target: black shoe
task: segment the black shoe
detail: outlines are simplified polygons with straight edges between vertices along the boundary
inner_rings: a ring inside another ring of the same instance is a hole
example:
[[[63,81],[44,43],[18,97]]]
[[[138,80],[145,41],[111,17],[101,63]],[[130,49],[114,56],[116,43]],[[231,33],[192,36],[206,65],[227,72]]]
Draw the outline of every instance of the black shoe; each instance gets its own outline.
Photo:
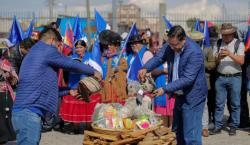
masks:
[[[231,127],[230,126],[229,135],[232,136],[236,135],[236,129],[237,128]]]
[[[42,129],[42,133],[48,132],[52,130],[52,127],[43,127]]]
[[[214,129],[208,133],[211,135],[220,134],[221,133],[221,129],[216,128]]]
[[[54,126],[53,129],[55,131],[62,132],[62,128],[61,125],[58,124]]]

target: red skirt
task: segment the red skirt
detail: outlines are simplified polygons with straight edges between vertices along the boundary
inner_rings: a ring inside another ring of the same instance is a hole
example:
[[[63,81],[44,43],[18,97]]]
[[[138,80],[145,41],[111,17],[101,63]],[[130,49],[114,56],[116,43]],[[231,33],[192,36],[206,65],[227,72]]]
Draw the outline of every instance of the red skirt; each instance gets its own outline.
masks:
[[[175,98],[173,97],[171,98],[167,97],[167,105],[166,106],[167,110],[166,111],[168,112],[166,112],[168,116],[173,116],[173,111],[175,103]]]
[[[64,121],[77,123],[84,122],[92,122],[92,116],[94,112],[94,109],[97,103],[100,103],[101,99],[101,95],[102,94],[98,93],[90,96],[90,101],[91,102],[87,103],[84,101],[78,100],[74,97],[72,96],[65,96],[63,97],[60,109],[60,115],[61,117]]]
[[[167,107],[158,106],[154,106],[154,109],[155,113],[159,114],[163,116],[167,116],[168,115],[167,112]]]

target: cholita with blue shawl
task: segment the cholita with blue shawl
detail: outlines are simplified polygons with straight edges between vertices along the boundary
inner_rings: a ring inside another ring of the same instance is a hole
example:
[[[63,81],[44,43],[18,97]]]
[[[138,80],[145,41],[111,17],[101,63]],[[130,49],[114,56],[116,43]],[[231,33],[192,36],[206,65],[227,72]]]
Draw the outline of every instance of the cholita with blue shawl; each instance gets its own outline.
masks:
[[[105,102],[112,102],[123,103],[127,97],[126,84],[127,84],[126,73],[128,67],[127,62],[125,58],[121,58],[121,59],[118,65],[117,66],[118,58],[119,56],[115,54],[113,56],[109,57],[107,57],[107,56],[103,58],[103,70],[104,78],[103,76],[104,84],[104,85],[102,93],[102,101]]]
[[[104,38],[101,36],[105,35],[104,40],[100,39],[101,49],[104,50],[103,53],[103,57],[102,61],[103,65],[102,67],[103,71],[103,80],[102,98],[102,102],[111,102],[124,103],[127,97],[126,84],[127,84],[126,73],[128,67],[126,59],[122,58],[121,58],[119,62],[119,57],[117,54],[119,48],[121,43],[121,36],[117,33],[114,32],[110,30],[105,30],[100,33],[99,38]]]
[[[64,121],[72,122],[76,123],[85,122],[90,123],[92,120],[92,116],[94,111],[95,105],[101,101],[101,94],[99,93],[98,93],[91,95],[89,98],[90,102],[86,102],[82,100],[78,100],[73,96],[65,96],[63,97],[61,106],[60,111],[60,115]],[[69,88],[75,90],[77,89],[79,81],[88,76],[84,75],[75,73],[69,73]],[[91,55],[86,49],[84,55],[82,58],[77,54],[74,50],[73,53],[70,57],[75,60],[77,61],[81,61],[83,63],[88,65],[91,58]]]

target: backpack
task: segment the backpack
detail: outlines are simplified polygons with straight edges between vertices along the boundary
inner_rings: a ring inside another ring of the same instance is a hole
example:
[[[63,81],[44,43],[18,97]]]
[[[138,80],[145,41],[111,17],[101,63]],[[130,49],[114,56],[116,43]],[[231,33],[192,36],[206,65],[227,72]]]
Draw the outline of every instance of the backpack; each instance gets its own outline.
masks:
[[[234,46],[234,54],[237,54],[238,49],[241,41],[238,39],[237,39]],[[217,53],[219,53],[220,47],[222,43],[222,39],[219,39],[217,42]]]

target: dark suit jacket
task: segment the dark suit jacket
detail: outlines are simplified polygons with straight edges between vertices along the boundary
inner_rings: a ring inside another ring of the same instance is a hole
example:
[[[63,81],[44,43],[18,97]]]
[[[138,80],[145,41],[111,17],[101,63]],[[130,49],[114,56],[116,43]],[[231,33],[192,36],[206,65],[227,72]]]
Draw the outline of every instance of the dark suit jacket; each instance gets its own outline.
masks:
[[[174,62],[175,52],[171,49],[169,45],[165,44],[157,54],[142,67],[145,68],[150,72],[151,71],[162,63],[166,61],[168,62],[168,66],[169,78],[170,83],[164,88],[167,93],[174,93],[175,91],[182,90],[184,93],[184,95],[179,97],[184,97],[184,102],[188,104],[194,105],[198,104],[203,101],[204,101],[207,95],[207,85],[205,75],[204,59],[202,51],[200,47],[192,40],[188,38],[187,37],[185,45],[184,43],[184,48],[180,55],[180,58],[178,71],[179,79],[175,81],[172,82],[172,70]]]

